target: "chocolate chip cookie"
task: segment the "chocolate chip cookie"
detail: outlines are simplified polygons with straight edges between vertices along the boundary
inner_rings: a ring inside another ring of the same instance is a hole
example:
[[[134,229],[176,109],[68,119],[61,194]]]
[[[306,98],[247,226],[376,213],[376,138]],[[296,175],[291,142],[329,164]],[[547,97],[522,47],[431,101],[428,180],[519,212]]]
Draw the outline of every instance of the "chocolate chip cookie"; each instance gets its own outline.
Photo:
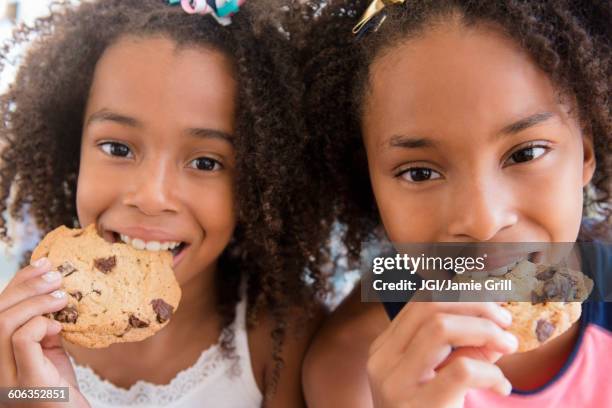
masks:
[[[593,287],[593,281],[580,272],[572,270],[564,266],[552,265],[535,265],[525,261],[530,265],[520,265],[504,277],[515,281],[517,293],[521,293],[521,301],[529,295],[532,302],[506,302],[501,305],[511,312],[513,319],[512,325],[509,329],[519,340],[519,352],[529,351],[560,335],[569,329],[581,316],[581,303],[587,299]]]
[[[498,282],[505,280],[511,281],[511,290],[484,290],[477,292],[463,291],[459,296],[460,301],[499,301],[513,316],[513,324],[508,330],[519,339],[519,352],[529,351],[567,331],[581,316],[581,303],[587,299],[593,287],[593,281],[580,272],[572,270],[564,266],[554,265],[537,265],[526,260],[519,263],[509,272],[501,276],[474,277],[458,275],[452,279],[456,282],[480,281],[485,288],[485,281]]]
[[[172,269],[172,254],[168,251],[155,251],[139,250],[123,243],[110,243],[101,238],[93,224],[84,229],[72,229],[62,226],[47,234],[32,254],[32,261],[45,256],[49,258],[55,269],[63,275],[62,289],[68,294],[69,301],[66,307],[50,316],[63,324],[63,337],[72,343],[91,348],[106,347],[114,343],[140,341],[154,334],[166,325],[180,303],[181,291]]]

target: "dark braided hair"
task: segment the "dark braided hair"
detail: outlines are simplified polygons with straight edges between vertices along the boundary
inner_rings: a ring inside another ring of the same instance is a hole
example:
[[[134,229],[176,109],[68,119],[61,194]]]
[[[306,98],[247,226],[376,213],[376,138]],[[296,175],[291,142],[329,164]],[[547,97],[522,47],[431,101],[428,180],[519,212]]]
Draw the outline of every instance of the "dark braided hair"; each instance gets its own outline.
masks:
[[[312,317],[315,303],[312,298],[326,291],[325,279],[318,266],[327,259],[322,245],[327,241],[331,216],[319,202],[303,199],[316,197],[320,189],[301,159],[308,147],[299,106],[303,92],[294,50],[289,41],[289,31],[283,27],[280,17],[299,8],[290,1],[272,0],[247,2],[234,17],[231,25],[223,27],[210,16],[189,15],[177,7],[170,7],[160,0],[101,0],[72,7],[68,1],[53,3],[50,16],[39,19],[30,27],[20,27],[0,51],[0,74],[10,63],[7,56],[24,45],[29,47],[14,82],[0,98],[0,154],[0,237],[8,243],[6,210],[17,220],[24,220],[24,208],[43,234],[61,225],[73,226],[78,222],[75,199],[83,116],[95,67],[104,50],[125,35],[147,36],[158,35],[166,36],[178,44],[210,47],[229,56],[234,63],[238,88],[235,145],[237,162],[236,199],[238,223],[232,242],[222,255],[216,285],[223,328],[222,345],[225,351],[232,350],[233,334],[229,328],[235,317],[235,306],[240,297],[239,284],[246,277],[251,328],[260,309],[268,311],[273,317],[273,347],[274,369],[270,389],[274,389],[282,365],[281,350],[287,334],[289,308],[305,310],[304,318]]]
[[[575,98],[578,118],[584,133],[593,136],[597,165],[592,182],[594,194],[585,194],[585,213],[595,211],[601,220],[596,226],[596,235],[602,236],[609,232],[612,209],[610,196],[612,163],[612,119],[610,99],[612,71],[611,63],[612,3],[604,0],[581,1],[561,0],[534,1],[512,0],[408,0],[404,4],[384,7],[386,18],[377,31],[371,30],[357,38],[351,31],[371,1],[333,0],[328,2],[309,1],[305,17],[309,26],[300,42],[302,67],[306,90],[304,103],[309,131],[313,133],[316,145],[312,149],[322,152],[320,171],[330,183],[330,191],[336,191],[335,212],[346,227],[345,241],[351,254],[356,258],[364,241],[373,236],[380,224],[368,174],[360,127],[362,100],[368,86],[369,68],[374,59],[399,42],[418,35],[430,25],[456,15],[468,26],[483,23],[493,24],[526,50],[541,69],[549,75],[560,94],[569,95]]]

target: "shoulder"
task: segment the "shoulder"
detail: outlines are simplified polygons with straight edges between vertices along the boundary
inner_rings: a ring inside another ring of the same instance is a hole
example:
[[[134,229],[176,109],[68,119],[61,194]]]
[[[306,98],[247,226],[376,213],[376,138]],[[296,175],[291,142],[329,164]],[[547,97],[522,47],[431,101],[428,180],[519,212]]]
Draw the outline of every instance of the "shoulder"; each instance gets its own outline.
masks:
[[[374,339],[389,325],[389,320],[382,305],[378,303],[361,303],[358,287],[328,318],[316,336],[306,356],[303,367],[303,384],[305,397],[309,407],[319,408],[340,406],[363,407],[371,407],[371,399],[366,369],[369,348]]]
[[[287,320],[285,324],[285,336],[281,352],[282,364],[279,374],[275,392],[267,402],[266,406],[275,407],[284,407],[288,406],[297,407],[304,405],[301,384],[301,369],[304,357],[314,335],[318,329],[326,314],[324,307],[319,305],[311,318],[302,318],[302,311],[297,308],[290,309],[287,314]],[[260,389],[264,395],[272,380],[275,368],[274,353],[274,342],[272,334],[275,328],[275,321],[271,313],[264,311],[257,316],[256,324],[248,332],[248,340],[254,374]]]

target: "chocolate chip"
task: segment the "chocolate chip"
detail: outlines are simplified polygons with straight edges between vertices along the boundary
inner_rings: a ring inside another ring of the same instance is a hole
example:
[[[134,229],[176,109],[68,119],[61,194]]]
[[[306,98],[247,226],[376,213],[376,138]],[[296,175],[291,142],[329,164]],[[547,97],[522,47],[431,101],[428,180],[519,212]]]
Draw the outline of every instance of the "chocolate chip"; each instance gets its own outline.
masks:
[[[63,309],[59,311],[54,314],[54,318],[59,322],[66,323],[76,323],[78,318],[78,313],[77,309],[73,306],[68,306]]]
[[[149,326],[149,323],[146,322],[141,320],[135,316],[134,315],[130,315],[129,318],[129,324],[131,327],[138,328],[145,328]]]
[[[553,334],[555,327],[553,323],[543,319],[537,320],[537,325],[535,330],[538,341],[541,343],[547,340]]]
[[[561,288],[559,287],[558,282],[557,282],[550,280],[545,282],[542,288],[542,294],[545,298],[550,299],[551,299],[557,296],[561,292]]]
[[[564,274],[560,274],[563,278],[567,280],[569,286],[566,295],[563,300],[567,301],[578,300],[578,295],[577,291],[579,283],[579,278],[574,275],[566,273],[562,273]]]
[[[116,259],[115,255],[107,258],[99,258],[94,260],[94,267],[106,274],[110,272],[116,265]]]
[[[563,274],[563,276],[566,276],[572,286],[577,286],[580,280],[579,279],[577,276],[570,274]]]
[[[78,301],[80,301],[82,298],[83,297],[81,292],[79,291],[75,291],[77,292],[68,293]]]
[[[161,299],[155,299],[151,301],[152,307],[157,316],[157,320],[159,323],[163,323],[170,319],[173,312],[173,307]]]
[[[570,300],[574,299],[576,290],[575,289],[575,284],[572,284],[572,282],[567,275],[557,274],[555,277],[545,282],[542,288],[542,295],[548,300],[553,300],[561,301]]]
[[[63,277],[67,277],[74,273],[78,271],[70,262],[66,261],[62,265],[58,266],[57,270],[61,273]]]
[[[101,291],[96,289],[93,289],[92,292],[98,294],[96,295],[101,295]]]
[[[558,270],[553,266],[551,266],[540,272],[536,275],[537,280],[542,280],[542,281],[551,279],[555,274]]]

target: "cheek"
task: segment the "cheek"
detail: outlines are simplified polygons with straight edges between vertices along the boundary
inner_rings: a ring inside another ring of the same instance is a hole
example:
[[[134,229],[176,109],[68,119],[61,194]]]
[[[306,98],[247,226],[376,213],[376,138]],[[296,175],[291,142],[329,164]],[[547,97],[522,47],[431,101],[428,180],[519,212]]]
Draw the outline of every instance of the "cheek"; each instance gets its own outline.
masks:
[[[227,242],[232,234],[236,223],[235,206],[235,199],[231,180],[228,178],[209,184],[206,189],[200,186],[198,194],[195,194],[191,197],[200,197],[195,208],[195,213],[207,236],[214,236],[216,240]]]
[[[213,265],[228,245],[233,234],[236,222],[234,207],[234,195],[231,180],[218,179],[205,181],[195,180],[180,185],[179,190],[183,192],[180,202],[185,203],[185,212],[189,214],[189,219],[191,223],[196,225],[202,232],[189,262],[182,262],[175,272],[178,280],[181,285],[187,282],[201,271]],[[200,265],[194,269],[193,265]]]
[[[581,173],[582,169],[580,161],[567,160],[557,166],[554,172],[549,172],[532,180],[530,190],[525,192],[522,197],[522,209],[527,219],[545,228],[552,242],[573,242],[577,237],[581,222],[583,209],[583,193]]]
[[[394,243],[435,242],[435,235],[438,230],[436,223],[439,218],[436,214],[440,211],[433,205],[432,196],[421,193],[408,191],[398,179],[379,175],[372,175],[372,184],[380,216],[388,238]]]
[[[86,153],[81,156],[77,185],[76,203],[79,222],[83,227],[95,222],[104,210],[108,208],[116,192],[116,183],[112,178],[112,174],[107,171],[104,171],[93,163],[93,161],[87,158]]]

